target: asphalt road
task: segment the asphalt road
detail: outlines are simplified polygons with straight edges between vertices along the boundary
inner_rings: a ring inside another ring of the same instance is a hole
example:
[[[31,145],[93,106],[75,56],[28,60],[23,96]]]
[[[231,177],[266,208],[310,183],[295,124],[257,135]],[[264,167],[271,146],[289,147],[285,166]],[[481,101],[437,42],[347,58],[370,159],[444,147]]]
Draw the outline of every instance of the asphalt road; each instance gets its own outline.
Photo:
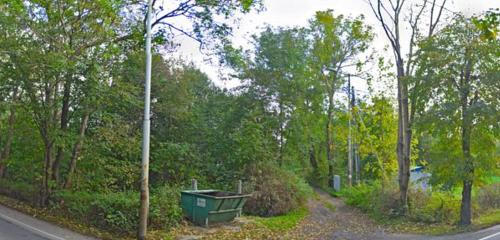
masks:
[[[0,218],[0,240],[47,240],[47,238],[42,237],[36,234],[8,221],[2,218]]]
[[[90,237],[79,234],[58,226],[35,218],[10,208],[0,205],[0,240],[95,240],[95,238]]]
[[[408,235],[400,234],[402,235],[391,235],[391,238],[379,238],[382,239],[400,239],[423,240],[500,240],[500,225],[495,225],[495,226],[473,232],[469,232],[451,235],[434,236]],[[376,239],[378,238],[373,238]]]

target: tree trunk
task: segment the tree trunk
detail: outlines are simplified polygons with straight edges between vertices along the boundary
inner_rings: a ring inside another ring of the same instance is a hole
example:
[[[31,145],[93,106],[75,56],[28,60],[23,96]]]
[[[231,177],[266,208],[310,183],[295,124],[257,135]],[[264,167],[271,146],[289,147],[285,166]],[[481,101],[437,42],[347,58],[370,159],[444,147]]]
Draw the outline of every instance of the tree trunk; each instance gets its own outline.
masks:
[[[40,206],[47,206],[49,197],[50,197],[51,191],[50,181],[52,165],[53,164],[52,155],[52,150],[53,142],[49,141],[46,137],[46,139],[44,139],[44,172],[42,181],[42,185],[40,195]]]
[[[61,132],[65,133],[66,132],[68,128],[69,118],[69,104],[71,88],[71,84],[69,80],[67,79],[64,85],[63,102],[61,112],[60,126]],[[54,163],[52,167],[52,180],[54,180],[58,185],[60,182],[60,163],[63,159],[64,155],[63,147],[59,146],[58,145],[56,157]]]
[[[318,165],[315,154],[314,149],[314,145],[311,144],[311,146],[309,152],[309,157],[310,163],[313,168],[313,170],[315,173],[318,169]]]
[[[279,103],[279,119],[278,123],[280,124],[279,129],[279,145],[280,143],[279,150],[279,166],[281,167],[283,164],[283,152],[284,136],[284,131],[283,127],[284,121],[283,104],[281,100]]]
[[[3,178],[5,174],[6,167],[6,163],[5,161],[9,158],[11,150],[11,147],[13,139],[14,134],[15,112],[15,108],[14,104],[17,99],[17,89],[15,89],[13,93],[12,104],[10,107],[10,114],[8,120],[8,127],[6,141],[4,146],[1,150],[0,155],[0,178]]]
[[[411,129],[409,123],[409,117],[408,90],[408,86],[405,80],[405,75],[403,62],[400,58],[397,62],[398,76],[398,136],[397,153],[398,161],[399,183],[401,210],[403,215],[408,214],[408,192],[410,172],[410,153],[411,133]]]
[[[473,179],[474,169],[473,162],[471,154],[470,145],[471,134],[472,116],[469,110],[468,104],[470,91],[470,83],[471,63],[469,60],[466,65],[465,76],[461,80],[460,84],[462,119],[462,133],[462,151],[464,162],[464,176],[461,206],[460,220],[459,224],[462,226],[470,225],[472,213],[471,212],[471,194],[473,183]]]
[[[72,180],[76,167],[77,160],[79,156],[83,142],[87,125],[88,125],[89,115],[90,114],[86,113],[83,118],[80,127],[79,135],[78,139],[73,148],[72,154],[70,162],[70,165],[66,181],[63,187],[67,189],[71,188],[72,182]]]
[[[329,104],[327,113],[326,132],[326,137],[327,139],[326,144],[327,144],[326,148],[328,167],[328,186],[333,187],[332,181],[333,177],[333,139],[332,134],[333,130],[332,128],[333,106],[333,98],[332,94],[329,94]]]
[[[460,223],[458,223],[462,226],[466,226],[471,224],[471,218],[472,214],[471,207],[471,196],[473,181],[471,180],[464,180],[463,183],[463,187],[461,204]]]

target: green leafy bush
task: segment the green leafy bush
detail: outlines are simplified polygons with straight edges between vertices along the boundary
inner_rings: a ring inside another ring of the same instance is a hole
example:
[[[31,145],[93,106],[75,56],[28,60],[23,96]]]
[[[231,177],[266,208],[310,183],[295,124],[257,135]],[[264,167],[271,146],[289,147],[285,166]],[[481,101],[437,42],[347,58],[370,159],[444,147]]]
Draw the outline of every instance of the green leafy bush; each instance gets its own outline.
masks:
[[[6,179],[0,179],[0,194],[20,200],[34,204],[37,202],[37,192],[35,192],[35,190],[32,185],[20,182],[16,182],[10,181]]]
[[[453,224],[459,219],[460,209],[460,196],[454,196],[452,192],[434,191],[424,191],[409,189],[409,213],[408,217],[411,221],[430,223],[440,223]],[[347,204],[357,207],[377,218],[388,218],[400,215],[399,192],[397,186],[393,183],[388,183],[383,186],[378,182],[374,182],[369,184],[361,184],[351,188],[344,189],[341,193]],[[473,208],[477,210],[477,205],[473,203]]]
[[[138,219],[139,199],[138,193],[132,192],[97,193],[61,191],[57,193],[55,197],[58,204],[53,204],[54,209],[61,210],[72,217],[82,222],[110,231],[121,234],[126,234],[135,231]],[[150,212],[149,219],[150,225],[154,228],[169,228],[176,225],[182,218],[182,212],[179,205],[180,193],[176,187],[163,186],[152,191],[150,197]]]
[[[266,217],[285,214],[299,207],[304,203],[308,196],[312,195],[312,190],[304,181],[304,180],[289,172],[283,170],[278,167],[269,164],[253,165],[249,171],[251,177],[250,186],[251,190],[253,193],[245,205],[244,210],[247,213]]]
[[[183,216],[182,210],[179,204],[180,200],[180,188],[166,185],[158,188],[153,191],[151,196],[150,211],[150,225],[159,229],[168,228],[175,226],[179,223]]]
[[[500,182],[499,182],[489,185],[485,186],[479,190],[478,194],[477,195],[477,203],[481,206],[481,210],[498,209],[500,209]]]
[[[410,194],[410,218],[415,221],[429,223],[441,223],[454,224],[459,219],[460,209],[460,198],[454,195],[450,192],[432,191],[434,192],[412,191]]]
[[[346,188],[341,191],[340,195],[344,197],[345,201],[348,205],[355,206],[363,210],[363,211],[371,213],[376,216],[392,216],[398,213],[398,196],[397,188],[392,184],[387,184],[383,186],[378,182],[374,182],[372,183],[365,183],[355,186],[351,188]]]

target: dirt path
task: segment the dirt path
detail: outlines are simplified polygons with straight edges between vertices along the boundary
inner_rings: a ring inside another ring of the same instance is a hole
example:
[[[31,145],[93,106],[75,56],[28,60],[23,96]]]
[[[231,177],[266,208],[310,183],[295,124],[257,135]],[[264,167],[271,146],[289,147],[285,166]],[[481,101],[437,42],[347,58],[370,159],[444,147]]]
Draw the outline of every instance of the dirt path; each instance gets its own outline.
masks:
[[[350,239],[354,240],[373,239],[426,239],[422,236],[412,235],[403,235],[387,234],[384,228],[377,224],[366,215],[357,209],[346,205],[341,199],[332,197],[327,193],[317,189],[318,199],[311,199],[308,204],[310,211],[310,215],[305,218],[298,226],[284,237],[286,239]],[[333,211],[327,206],[332,206],[336,207]]]
[[[358,240],[437,240],[500,240],[500,225],[495,226],[475,232],[470,232],[452,235],[432,236],[427,235],[397,234],[388,231],[374,221],[367,215],[362,212],[359,209],[346,205],[341,198],[333,198],[327,193],[320,190],[316,190],[318,196],[309,200],[308,204],[309,210],[309,215],[304,218],[294,229],[286,233],[274,232],[264,227],[255,227],[251,221],[245,222],[240,222],[243,218],[230,224],[225,224],[218,227],[212,227],[207,229],[198,227],[189,227],[177,232],[178,239],[188,240],[199,239],[215,239],[219,240],[226,239],[230,240],[237,239],[259,240],[263,239],[276,240],[331,240],[335,239]]]

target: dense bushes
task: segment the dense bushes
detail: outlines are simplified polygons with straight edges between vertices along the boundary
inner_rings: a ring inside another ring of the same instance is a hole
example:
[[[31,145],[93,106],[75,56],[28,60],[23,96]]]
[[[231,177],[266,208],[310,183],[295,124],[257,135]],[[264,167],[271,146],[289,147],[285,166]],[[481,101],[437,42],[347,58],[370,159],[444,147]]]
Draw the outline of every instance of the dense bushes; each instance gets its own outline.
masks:
[[[33,204],[37,202],[37,194],[34,189],[32,185],[20,182],[15,182],[0,178],[0,194],[13,198],[28,202]]]
[[[439,223],[454,224],[459,219],[460,213],[460,197],[454,195],[450,192],[435,191],[431,192],[414,191],[411,193],[410,212],[410,218],[416,221],[428,223]]]
[[[363,211],[370,212],[377,216],[390,216],[394,215],[398,213],[398,193],[396,189],[393,185],[384,186],[380,185],[381,184],[377,182],[370,184],[361,184],[352,188],[346,188],[339,194],[345,197],[345,202],[349,205],[355,206],[363,210]]]
[[[249,171],[251,178],[250,188],[253,193],[252,195],[245,205],[244,210],[247,213],[262,216],[272,216],[285,214],[303,204],[307,197],[312,194],[312,189],[300,178],[293,174],[270,164],[265,164],[263,165],[257,165],[250,167]]]
[[[500,207],[500,182],[498,182],[490,185],[486,186],[479,190],[477,197],[477,201],[481,208],[485,210],[492,209],[499,209]]]
[[[417,222],[454,224],[459,220],[460,214],[460,194],[449,191],[439,191],[441,190],[425,191],[411,189],[409,193],[410,198],[408,219]],[[379,182],[367,184],[361,184],[352,188],[347,188],[341,192],[347,204],[357,207],[377,218],[382,218],[391,217],[399,215],[399,193],[395,183],[388,183],[383,188]],[[499,205],[498,200],[500,196],[500,184],[496,183],[485,187],[479,190],[473,201],[473,212],[477,217],[477,213],[486,211],[490,209],[498,209]]]
[[[137,226],[139,203],[139,198],[137,192],[126,192],[104,193],[96,194],[85,192],[72,192],[64,191],[56,194],[56,200],[58,204],[53,204],[54,209],[61,210],[73,218],[85,223],[118,233],[123,234],[134,232]],[[165,186],[151,192],[149,223],[154,228],[168,228],[177,224],[182,219],[182,212],[179,205],[180,192],[177,188]]]
[[[383,186],[378,182],[368,184],[362,184],[345,190],[341,193],[345,198],[347,204],[358,207],[364,211],[369,213],[378,218],[392,217],[400,214],[399,193],[397,187],[394,183],[388,183]],[[436,191],[432,192],[424,192],[420,190],[411,189],[410,192],[409,212],[408,219],[416,221],[430,223],[442,222],[451,224],[458,220],[460,201],[450,193]]]

